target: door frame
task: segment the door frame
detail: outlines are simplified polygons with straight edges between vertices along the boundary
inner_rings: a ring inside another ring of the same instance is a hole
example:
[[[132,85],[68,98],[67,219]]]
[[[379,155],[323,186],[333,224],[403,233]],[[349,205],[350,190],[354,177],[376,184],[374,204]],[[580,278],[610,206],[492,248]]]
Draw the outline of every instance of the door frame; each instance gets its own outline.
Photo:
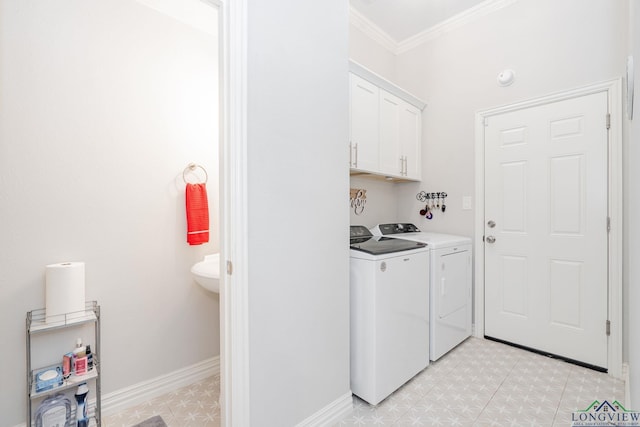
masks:
[[[485,262],[484,251],[484,189],[485,163],[484,152],[485,148],[484,137],[485,121],[496,115],[602,92],[606,92],[608,96],[608,109],[610,116],[610,127],[608,135],[608,213],[610,220],[610,231],[608,235],[608,318],[611,324],[607,347],[607,366],[609,374],[617,378],[622,378],[622,328],[622,290],[623,224],[622,218],[623,208],[622,152],[622,80],[619,78],[512,104],[479,111],[475,115],[475,196],[476,202],[475,215],[474,249],[475,261],[474,274],[475,280],[474,321],[475,325],[474,336],[484,338],[484,302],[485,294],[484,271]]]
[[[248,255],[247,125],[247,0],[215,0],[220,4],[221,22],[221,115],[220,162],[221,173],[220,192],[222,196],[220,202],[221,268],[220,307],[220,328],[221,414],[223,427],[244,427],[250,425],[250,395],[248,273],[247,261]]]

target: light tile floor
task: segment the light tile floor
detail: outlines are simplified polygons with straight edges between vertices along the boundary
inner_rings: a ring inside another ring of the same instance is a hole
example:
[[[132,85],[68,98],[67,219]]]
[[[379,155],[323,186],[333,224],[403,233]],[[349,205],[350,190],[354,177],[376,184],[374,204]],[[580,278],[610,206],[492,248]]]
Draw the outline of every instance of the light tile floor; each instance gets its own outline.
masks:
[[[220,427],[220,407],[219,403],[220,387],[220,378],[218,374],[185,387],[176,390],[143,403],[139,405],[109,416],[103,416],[102,427],[130,427],[156,415],[160,415],[168,427]]]
[[[448,426],[478,427],[493,426],[570,426],[573,411],[587,408],[594,400],[620,401],[624,406],[624,382],[595,371],[491,341],[471,338],[431,365],[378,405],[372,406],[354,396],[354,411],[334,426]],[[119,413],[103,418],[103,427],[129,427],[155,415],[161,415],[169,427],[186,427],[195,426],[216,427],[220,425],[220,409],[218,401],[220,382],[219,376],[214,376]]]
[[[354,396],[354,413],[344,419],[335,426],[478,426],[571,426],[572,411],[585,409],[595,400],[619,401],[624,406],[624,382],[602,373],[499,343],[475,338],[470,338],[436,362],[432,364],[377,406],[372,406]]]

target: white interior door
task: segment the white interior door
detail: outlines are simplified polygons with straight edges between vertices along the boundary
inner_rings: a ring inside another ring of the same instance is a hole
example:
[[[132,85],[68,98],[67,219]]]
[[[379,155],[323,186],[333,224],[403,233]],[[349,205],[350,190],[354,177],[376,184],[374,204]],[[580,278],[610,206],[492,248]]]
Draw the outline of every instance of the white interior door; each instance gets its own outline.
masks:
[[[607,368],[607,336],[606,332],[608,283],[607,260],[607,155],[608,149],[607,92],[592,94],[488,117],[485,131],[485,335],[601,367]]]

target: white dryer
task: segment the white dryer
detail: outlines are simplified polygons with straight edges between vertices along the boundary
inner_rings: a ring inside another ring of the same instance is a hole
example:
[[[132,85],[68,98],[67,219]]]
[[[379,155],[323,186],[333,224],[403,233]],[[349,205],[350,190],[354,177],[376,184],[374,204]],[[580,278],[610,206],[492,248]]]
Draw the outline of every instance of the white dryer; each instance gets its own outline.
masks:
[[[435,361],[452,349],[471,335],[472,323],[472,247],[470,238],[462,236],[420,231],[415,225],[408,223],[380,224],[371,229],[372,234],[386,236],[418,242],[426,243],[431,250],[430,287],[430,360]]]

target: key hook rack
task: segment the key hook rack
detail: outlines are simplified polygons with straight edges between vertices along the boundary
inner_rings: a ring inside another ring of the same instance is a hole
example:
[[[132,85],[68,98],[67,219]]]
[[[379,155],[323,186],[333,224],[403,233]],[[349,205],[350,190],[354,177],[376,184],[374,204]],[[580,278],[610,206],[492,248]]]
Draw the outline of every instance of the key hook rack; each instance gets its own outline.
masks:
[[[433,217],[433,212],[436,210],[440,210],[444,213],[446,209],[445,200],[446,202],[447,192],[429,192],[421,191],[416,195],[416,199],[426,204],[425,208],[420,210],[419,214],[427,219],[431,220]]]

